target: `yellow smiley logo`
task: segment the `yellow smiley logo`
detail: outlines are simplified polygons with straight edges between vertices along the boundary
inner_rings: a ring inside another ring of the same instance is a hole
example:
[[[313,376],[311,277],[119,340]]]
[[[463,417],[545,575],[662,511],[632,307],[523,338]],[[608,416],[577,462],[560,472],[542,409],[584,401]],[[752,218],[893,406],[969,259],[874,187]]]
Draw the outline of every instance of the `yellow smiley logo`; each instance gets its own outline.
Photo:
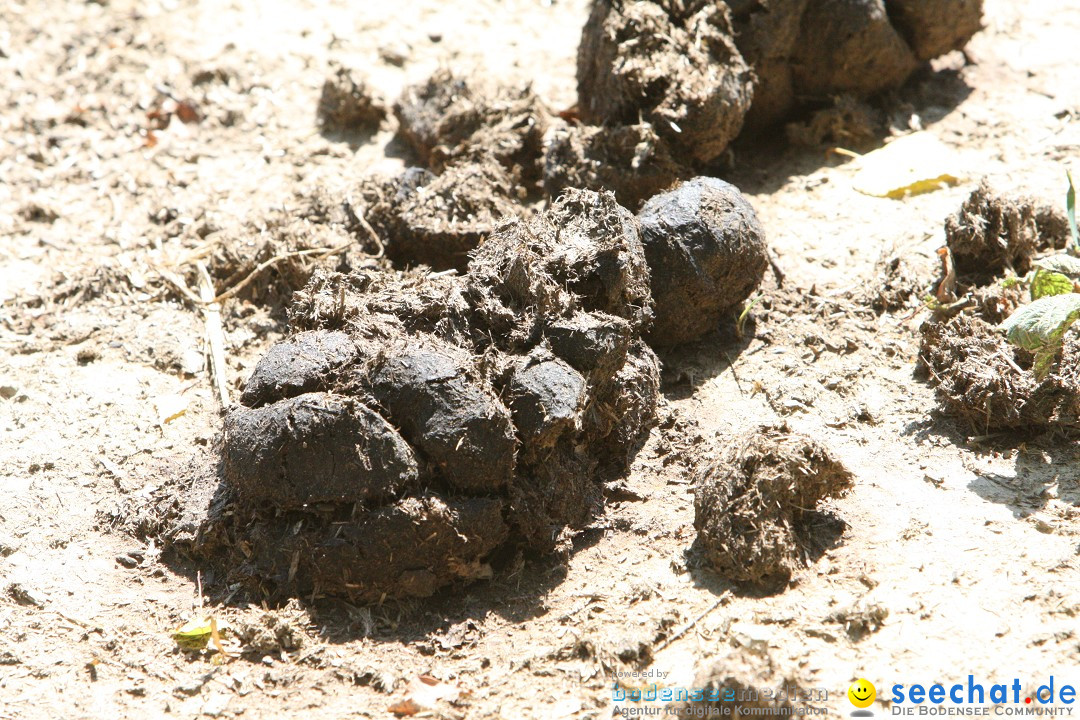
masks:
[[[857,708],[866,708],[870,706],[876,698],[876,690],[873,684],[865,679],[860,679],[850,685],[847,693],[849,701]]]

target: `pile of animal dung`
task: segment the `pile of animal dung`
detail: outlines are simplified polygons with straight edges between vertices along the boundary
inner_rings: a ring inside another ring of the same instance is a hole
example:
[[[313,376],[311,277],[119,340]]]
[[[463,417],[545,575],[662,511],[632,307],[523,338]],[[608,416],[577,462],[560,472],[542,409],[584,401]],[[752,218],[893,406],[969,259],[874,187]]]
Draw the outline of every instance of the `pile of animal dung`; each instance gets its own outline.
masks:
[[[578,49],[578,109],[584,123],[611,128],[646,123],[679,162],[694,167],[714,161],[744,129],[761,130],[787,117],[799,102],[824,102],[839,94],[867,96],[902,85],[925,61],[963,46],[981,26],[982,0],[800,0],[693,2],[683,0],[595,0]],[[665,150],[653,142],[651,157],[664,158]]]
[[[718,158],[744,129],[758,132],[789,117],[798,104],[828,104],[839,95],[851,102],[903,84],[924,61],[963,46],[981,26],[981,0],[896,0],[886,9],[884,0],[780,0],[773,2],[686,2],[682,0],[595,0],[578,52],[578,110],[554,115],[529,87],[504,87],[444,70],[405,90],[393,106],[400,138],[413,150],[420,164],[394,179],[366,179],[356,193],[376,234],[386,238],[387,256],[400,266],[465,269],[469,253],[504,219],[529,214],[523,202],[543,191],[551,200],[567,189],[610,190],[622,205],[636,212],[649,198],[693,176]],[[328,82],[323,105],[339,97],[355,97],[363,83],[338,71]]]
[[[1039,379],[1033,369],[1034,354],[1009,342],[998,325],[1027,301],[1028,289],[1016,273],[1027,273],[1038,254],[1064,246],[1068,236],[1066,220],[1061,212],[1037,200],[1014,192],[1002,192],[985,179],[956,213],[945,220],[947,251],[942,254],[949,266],[938,286],[939,300],[951,302],[923,324],[919,362],[936,389],[944,412],[963,421],[976,435],[1006,429],[1040,428],[1056,425],[1076,425],[1080,420],[1080,344],[1071,335],[1065,338],[1060,359],[1046,377]]]
[[[758,285],[767,262],[765,240],[752,208],[732,185],[702,176],[652,198],[638,217],[617,203],[612,193],[569,189],[547,210],[503,221],[471,254],[464,273],[395,269],[374,265],[344,273],[317,268],[289,305],[290,336],[270,348],[249,377],[238,405],[227,413],[218,457],[184,472],[188,485],[163,491],[143,528],[218,574],[217,581],[252,585],[259,596],[340,595],[361,602],[430,595],[451,582],[487,577],[494,563],[521,548],[544,553],[563,546],[603,507],[603,483],[624,473],[655,419],[661,362],[646,341],[665,347],[697,339],[715,330]],[[326,220],[342,231],[355,232],[357,217],[334,216]]]
[[[948,320],[927,321],[923,327],[919,362],[936,386],[942,409],[948,414],[964,421],[970,431],[979,435],[1006,429],[1038,429],[1055,425],[1080,426],[1080,343],[1073,338],[1065,339],[1060,360],[1046,377],[1040,380],[1033,371],[1034,355],[1010,343],[996,324],[990,322],[977,310],[964,312]],[[1004,296],[999,302],[1016,302]]]
[[[289,290],[307,281],[291,298],[291,335],[268,351],[246,384],[239,406],[228,412],[211,490],[192,492],[202,509],[182,512],[184,549],[231,582],[255,584],[263,595],[342,595],[360,602],[430,595],[450,583],[482,577],[517,548],[548,552],[562,546],[603,507],[603,481],[624,472],[655,416],[661,365],[652,347],[667,349],[703,338],[733,316],[760,283],[768,261],[764,233],[749,202],[729,183],[699,175],[747,125],[780,121],[799,98],[860,97],[903,83],[923,60],[963,45],[979,25],[980,2],[897,0],[886,14],[882,0],[780,0],[771,3],[596,0],[579,51],[579,108],[556,116],[529,87],[509,88],[443,70],[405,90],[391,107],[399,137],[413,152],[417,163],[393,178],[362,177],[342,198],[313,197],[301,229],[322,229],[327,249],[353,238],[363,263],[342,257],[334,272],[311,261],[289,272]],[[710,565],[733,579],[760,584],[786,580],[807,555],[809,508],[851,484],[847,472],[812,442],[777,431],[743,441],[701,481],[697,501],[698,545]],[[384,104],[357,73],[335,66],[325,86],[317,117],[326,132],[368,132],[387,119]]]
[[[318,272],[290,308],[294,333],[265,354],[247,383],[240,404],[226,416],[218,494],[189,551],[224,569],[230,581],[256,582],[266,594],[337,594],[368,603],[391,597],[427,596],[452,581],[485,576],[491,555],[510,545],[550,552],[602,507],[602,479],[623,471],[642,435],[654,422],[660,362],[640,337],[651,317],[650,281],[637,221],[608,194],[570,190],[551,210],[503,226],[479,248],[463,275],[371,272],[352,275]]]
[[[814,511],[823,499],[841,496],[854,485],[851,473],[820,444],[785,427],[763,427],[733,438],[722,447],[712,461],[703,465],[695,481],[695,527],[698,532],[693,549],[704,565],[726,579],[768,588],[785,585],[797,569],[804,567],[815,545],[814,522],[821,514]]]
[[[656,306],[656,319],[649,335],[650,342],[658,346],[673,346],[700,338],[715,329],[726,314],[731,315],[761,283],[768,261],[764,232],[752,207],[734,186],[716,178],[698,177],[650,199],[639,214],[647,261],[653,277],[653,295]]]
[[[393,107],[399,124],[398,133],[423,165],[407,169],[396,178],[366,178],[354,196],[374,233],[385,240],[386,255],[399,266],[411,267],[426,265],[437,270],[452,268],[464,270],[469,260],[469,253],[505,219],[529,215],[522,202],[536,186],[541,175],[542,140],[550,114],[530,88],[493,87],[439,70],[425,82],[406,88]]]

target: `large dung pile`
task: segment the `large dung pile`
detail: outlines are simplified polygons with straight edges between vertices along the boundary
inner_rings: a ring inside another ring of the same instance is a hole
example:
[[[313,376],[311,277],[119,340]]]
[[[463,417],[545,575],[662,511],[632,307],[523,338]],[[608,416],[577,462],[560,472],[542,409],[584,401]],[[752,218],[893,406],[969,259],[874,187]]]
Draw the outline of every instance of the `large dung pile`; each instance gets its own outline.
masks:
[[[637,223],[610,195],[571,190],[547,212],[503,226],[476,252],[465,275],[317,273],[290,310],[295,333],[271,349],[255,368],[238,406],[226,416],[219,494],[191,550],[224,568],[231,581],[254,581],[267,593],[341,594],[366,603],[390,597],[426,596],[454,580],[481,577],[493,552],[512,543],[548,552],[588,521],[602,503],[602,478],[623,471],[639,437],[653,422],[659,382],[659,362],[640,337],[651,316],[649,278]]]
[[[579,49],[578,64],[579,107],[583,119],[591,124],[613,126],[645,121],[688,162],[707,163],[718,157],[748,122],[751,129],[759,129],[785,118],[798,102],[823,101],[843,92],[867,96],[903,84],[924,61],[963,46],[981,26],[982,0],[774,0],[770,2],[684,2],[680,0],[595,0]]]

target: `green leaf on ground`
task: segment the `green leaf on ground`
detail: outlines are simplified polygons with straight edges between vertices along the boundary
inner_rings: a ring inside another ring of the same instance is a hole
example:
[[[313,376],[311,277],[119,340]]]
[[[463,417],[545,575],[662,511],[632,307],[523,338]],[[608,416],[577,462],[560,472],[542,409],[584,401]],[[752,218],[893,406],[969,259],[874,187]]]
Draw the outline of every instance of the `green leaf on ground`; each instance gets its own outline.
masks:
[[[1039,298],[1072,293],[1074,289],[1073,281],[1062,273],[1038,269],[1033,277],[1030,289],[1032,300],[1038,300]]]
[[[1080,257],[1077,257],[1065,254],[1059,254],[1038,259],[1032,264],[1039,269],[1059,273],[1072,278],[1080,278]]]
[[[1049,346],[1059,344],[1064,333],[1080,316],[1080,294],[1071,293],[1063,295],[1055,295],[1041,298],[1019,308],[999,326],[1005,331],[1009,340],[1022,348],[1033,351]]]
[[[1036,379],[1041,380],[1046,377],[1061,346],[1064,333],[1080,316],[1080,294],[1070,293],[1043,297],[1018,309],[999,326],[1005,331],[1009,341],[1022,348],[1035,352],[1035,363],[1033,369]]]
[[[181,647],[188,650],[195,650],[205,648],[210,641],[213,629],[210,616],[196,616],[171,632],[174,640]]]

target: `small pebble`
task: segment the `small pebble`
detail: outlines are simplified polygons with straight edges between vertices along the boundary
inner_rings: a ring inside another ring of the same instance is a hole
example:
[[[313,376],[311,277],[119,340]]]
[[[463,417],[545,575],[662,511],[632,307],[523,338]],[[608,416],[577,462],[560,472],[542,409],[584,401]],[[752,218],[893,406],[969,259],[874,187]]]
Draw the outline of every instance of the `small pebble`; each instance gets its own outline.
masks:
[[[409,48],[407,46],[393,45],[388,45],[379,48],[378,52],[381,59],[388,64],[397,67],[403,66],[407,60]]]
[[[133,569],[139,566],[139,561],[130,554],[121,554],[114,557],[116,562],[126,568]]]

